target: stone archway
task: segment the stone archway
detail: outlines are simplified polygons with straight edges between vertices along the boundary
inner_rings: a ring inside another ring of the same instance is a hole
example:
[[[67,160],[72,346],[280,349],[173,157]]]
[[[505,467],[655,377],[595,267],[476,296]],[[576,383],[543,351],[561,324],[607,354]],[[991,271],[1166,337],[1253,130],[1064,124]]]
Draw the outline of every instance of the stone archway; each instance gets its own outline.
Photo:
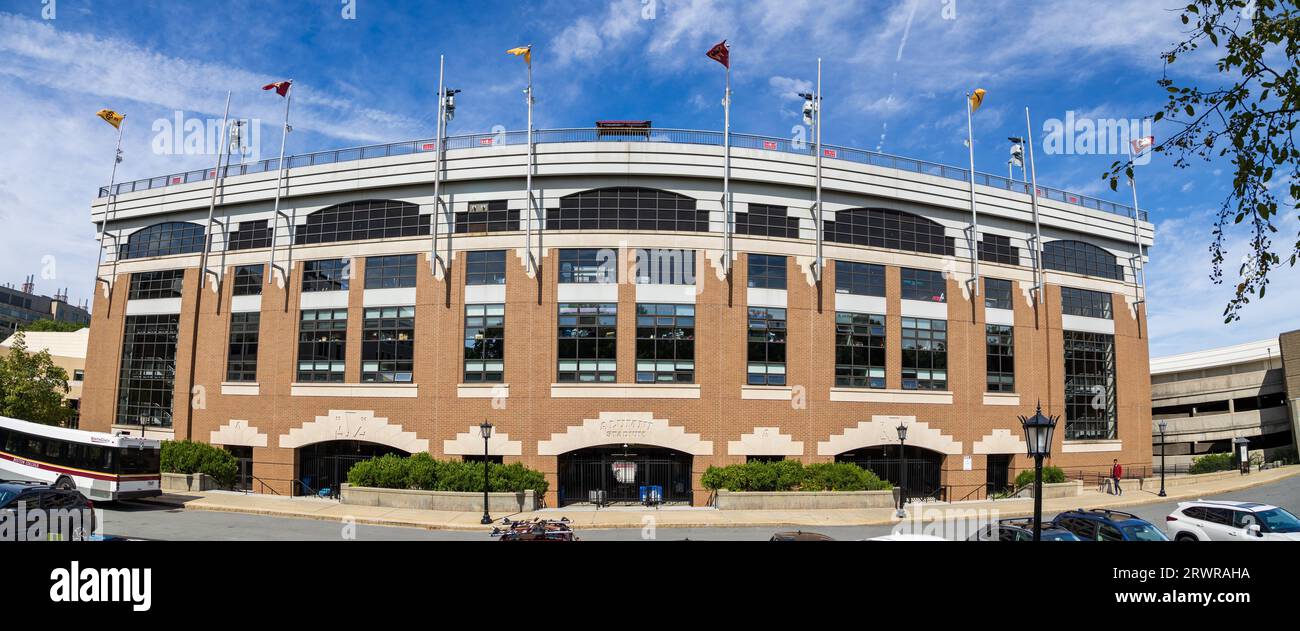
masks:
[[[372,410],[329,410],[327,415],[318,416],[313,420],[280,436],[279,447],[293,449],[321,442],[341,440],[369,442],[384,445],[410,453],[429,452],[429,440],[418,438],[415,432],[404,431],[402,425],[389,423],[387,417],[376,417]]]
[[[927,422],[919,421],[913,416],[873,415],[870,421],[861,421],[854,427],[848,428],[844,432],[830,436],[828,440],[817,442],[817,454],[823,456],[833,456],[864,447],[899,444],[896,427],[901,423],[908,425],[907,445],[926,449],[946,455],[959,455],[963,453],[963,445],[938,429],[930,427]]]
[[[601,412],[596,419],[584,419],[582,425],[570,426],[564,432],[552,434],[550,439],[538,441],[537,452],[539,456],[555,456],[584,448],[615,444],[631,443],[663,447],[696,456],[713,455],[713,442],[701,440],[699,433],[688,433],[683,427],[670,425],[667,419],[656,419],[651,412]]]
[[[779,427],[755,427],[751,433],[742,434],[740,440],[728,441],[728,455],[739,456],[783,456],[790,457],[804,455],[804,443],[800,441],[795,441],[790,434],[782,434]]]
[[[972,444],[972,454],[1023,454],[1027,452],[1027,444],[1020,436],[1007,429],[995,429],[989,434]]]
[[[268,435],[259,431],[255,426],[251,426],[247,420],[238,420],[232,419],[226,424],[210,432],[209,443],[215,445],[255,447],[266,447],[268,443]]]

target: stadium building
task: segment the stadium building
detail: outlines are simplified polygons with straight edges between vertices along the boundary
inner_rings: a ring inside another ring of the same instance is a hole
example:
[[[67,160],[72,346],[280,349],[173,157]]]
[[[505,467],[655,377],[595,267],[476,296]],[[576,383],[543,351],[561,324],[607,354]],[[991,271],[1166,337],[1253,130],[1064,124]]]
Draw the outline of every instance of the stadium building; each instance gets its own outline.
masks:
[[[758,459],[857,462],[898,483],[902,464],[897,427],[903,424],[910,493],[954,500],[983,498],[1030,465],[1017,415],[1061,415],[1050,463],[1068,470],[1106,471],[1112,460],[1145,466],[1151,462],[1150,370],[1141,267],[1154,227],[1128,207],[1041,186],[1036,214],[1025,183],[977,173],[973,216],[967,170],[843,147],[823,147],[822,212],[816,213],[817,161],[809,147],[786,139],[732,134],[732,221],[724,210],[722,133],[640,127],[536,131],[531,193],[527,190],[528,148],[524,132],[448,138],[441,160],[432,139],[288,157],[277,215],[277,160],[184,173],[119,184],[92,204],[92,221],[106,221],[82,402],[82,428],[167,439],[194,439],[226,447],[246,464],[242,483],[257,492],[302,493],[338,485],[352,462],[379,454],[427,452],[438,458],[484,458],[481,422],[495,425],[486,457],[536,467],[549,478],[548,505],[634,498],[640,485],[660,485],[668,501],[703,505],[709,499],[699,480],[707,467]]]

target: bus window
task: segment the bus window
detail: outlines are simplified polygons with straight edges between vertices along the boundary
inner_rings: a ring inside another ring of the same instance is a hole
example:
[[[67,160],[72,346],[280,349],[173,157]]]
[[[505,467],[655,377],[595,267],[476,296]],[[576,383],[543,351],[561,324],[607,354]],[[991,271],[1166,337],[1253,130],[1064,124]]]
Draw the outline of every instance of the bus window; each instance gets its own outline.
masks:
[[[119,450],[119,474],[124,475],[148,473],[158,473],[160,469],[160,451],[155,449],[143,449],[125,448]]]

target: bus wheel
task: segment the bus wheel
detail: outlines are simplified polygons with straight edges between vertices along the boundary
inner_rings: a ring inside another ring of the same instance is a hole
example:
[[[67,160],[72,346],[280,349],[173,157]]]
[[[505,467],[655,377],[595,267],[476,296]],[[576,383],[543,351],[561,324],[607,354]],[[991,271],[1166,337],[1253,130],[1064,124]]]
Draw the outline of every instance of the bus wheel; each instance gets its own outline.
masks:
[[[75,483],[69,476],[60,476],[53,485],[53,488],[60,490],[76,490],[77,488]]]

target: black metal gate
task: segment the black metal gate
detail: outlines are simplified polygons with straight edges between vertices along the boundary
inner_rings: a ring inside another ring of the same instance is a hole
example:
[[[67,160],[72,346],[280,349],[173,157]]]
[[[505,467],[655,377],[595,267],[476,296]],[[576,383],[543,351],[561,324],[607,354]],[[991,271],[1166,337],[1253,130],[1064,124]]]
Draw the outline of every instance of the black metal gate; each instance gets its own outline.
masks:
[[[253,479],[252,471],[253,467],[253,460],[252,458],[253,448],[246,446],[228,446],[224,448],[235,457],[237,465],[237,475],[234,484],[234,490],[247,491],[251,491]]]
[[[326,494],[337,497],[341,483],[346,481],[348,471],[358,462],[392,453],[403,457],[411,455],[407,452],[380,444],[358,441],[330,441],[306,446],[300,449],[299,457],[298,478],[294,484],[293,495],[307,495]]]
[[[590,448],[562,454],[558,459],[559,505],[592,502],[636,504],[641,501],[641,487],[660,486],[663,501],[669,503],[690,503],[692,498],[691,483],[692,455],[667,449],[634,445]]]
[[[1009,469],[1011,461],[1011,455],[1005,454],[989,454],[987,458],[986,471],[986,492],[989,497],[1010,490],[1011,486],[1009,479]]]
[[[943,499],[942,470],[942,455],[925,449],[910,446],[906,447],[906,490],[909,497],[916,498],[932,497],[938,499]],[[904,460],[900,458],[898,446],[865,448],[837,455],[836,462],[849,462],[871,471],[883,480],[887,480],[896,486],[902,486]]]

